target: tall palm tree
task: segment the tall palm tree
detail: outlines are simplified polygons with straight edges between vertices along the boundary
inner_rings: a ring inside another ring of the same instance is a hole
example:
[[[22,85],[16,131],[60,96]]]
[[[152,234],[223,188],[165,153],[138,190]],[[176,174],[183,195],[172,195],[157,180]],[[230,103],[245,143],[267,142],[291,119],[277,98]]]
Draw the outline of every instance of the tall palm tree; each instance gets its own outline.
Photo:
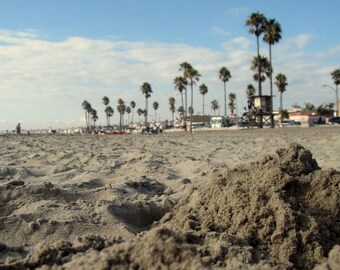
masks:
[[[181,95],[181,99],[182,107],[184,108],[187,108],[187,97],[186,90],[187,82],[185,78],[180,76],[174,79],[174,85],[175,89],[179,91]],[[185,103],[185,107],[184,107],[183,96],[183,91],[185,91],[185,97],[186,95]]]
[[[154,101],[156,102],[153,102],[153,108],[155,112],[155,122],[157,122],[157,111],[159,107],[159,106],[158,102]]]
[[[224,85],[224,105],[225,115],[227,115],[227,111],[226,96],[226,82],[231,78],[231,74],[229,70],[225,67],[222,67],[219,71],[219,79],[223,81]]]
[[[91,129],[92,125],[92,120],[91,122],[92,116],[91,118],[93,109],[90,103],[88,103],[86,108],[87,114],[87,119],[88,117],[87,121],[89,126],[88,125],[88,130],[91,130],[92,128]]]
[[[334,70],[331,74],[333,81],[336,86],[336,91],[335,89],[336,95],[336,116],[339,116],[339,107],[338,90],[338,86],[340,83],[340,69],[335,69],[337,70]]]
[[[275,84],[277,86],[278,90],[280,93],[280,105],[281,121],[281,123],[283,119],[283,115],[282,113],[283,109],[282,98],[282,93],[286,91],[286,86],[288,85],[286,76],[284,74],[280,73],[278,75],[277,73]]]
[[[281,36],[281,32],[282,32],[280,23],[278,22],[274,19],[268,19],[270,20],[265,20],[264,27],[264,35],[263,39],[269,46],[269,60],[271,67],[273,67],[272,62],[272,45],[279,42],[282,37]],[[273,82],[272,78],[273,68],[272,68],[269,79],[270,79],[270,86],[271,106],[271,113],[273,110]],[[274,128],[274,118],[272,113],[271,118],[271,127]]]
[[[108,128],[110,125],[110,119],[114,113],[114,111],[112,107],[111,106],[107,106],[105,110],[106,115],[108,120]]]
[[[205,105],[205,96],[208,92],[208,88],[205,84],[201,84],[199,87],[199,90],[203,97],[203,121],[204,123],[204,117],[205,113],[204,109]]]
[[[264,15],[258,12],[254,13],[252,13],[246,22],[246,25],[249,26],[249,33],[255,35],[257,40],[257,57],[260,58],[260,54],[259,39],[260,35],[264,32],[264,26],[266,19]],[[261,82],[259,79],[258,84],[258,90],[260,97],[262,94]],[[260,64],[258,67],[258,77],[260,77]]]
[[[236,102],[236,94],[234,93],[230,93],[229,96],[229,103],[228,105],[230,109],[232,114],[233,114],[236,107],[235,100]]]
[[[201,74],[199,74],[198,70],[194,69],[189,63],[185,62],[184,61],[181,65],[180,63],[180,69],[181,71],[182,69],[184,78],[187,80],[190,85],[191,89],[191,106],[193,109],[193,85],[197,83],[199,80],[199,76],[200,78]],[[190,122],[190,131],[192,134],[192,115],[191,113]]]
[[[118,99],[117,111],[119,112],[120,116],[120,123],[119,121],[120,130],[122,130],[123,122],[124,124],[123,116],[125,112],[126,108],[125,103],[122,99]]]
[[[132,118],[131,122],[133,122],[134,114],[134,108],[136,107],[136,103],[133,101],[130,102],[130,106],[132,109]]]
[[[151,97],[152,90],[151,86],[148,82],[144,82],[140,89],[143,95],[145,95],[145,108],[144,112],[145,118],[145,126],[147,126],[148,116],[148,98]]]
[[[211,108],[214,112],[214,115],[216,115],[216,111],[219,107],[218,101],[215,99],[211,101]]]
[[[170,97],[169,99],[169,103],[170,107],[169,108],[172,114],[172,122],[174,125],[174,120],[175,106],[175,102],[176,104],[175,99],[174,97]]]
[[[130,125],[130,114],[132,110],[131,109],[128,105],[125,110],[128,115],[128,122]]]

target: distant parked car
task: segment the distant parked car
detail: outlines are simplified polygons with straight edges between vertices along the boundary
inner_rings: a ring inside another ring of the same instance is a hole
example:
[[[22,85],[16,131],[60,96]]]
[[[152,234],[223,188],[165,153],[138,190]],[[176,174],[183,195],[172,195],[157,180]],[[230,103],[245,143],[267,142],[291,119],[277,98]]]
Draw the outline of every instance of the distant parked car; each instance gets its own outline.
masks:
[[[300,126],[301,124],[301,122],[300,121],[290,120],[285,120],[283,121],[278,123],[275,125],[279,127],[292,126]]]
[[[336,124],[340,124],[340,117],[333,117],[329,119],[329,124],[332,125]]]

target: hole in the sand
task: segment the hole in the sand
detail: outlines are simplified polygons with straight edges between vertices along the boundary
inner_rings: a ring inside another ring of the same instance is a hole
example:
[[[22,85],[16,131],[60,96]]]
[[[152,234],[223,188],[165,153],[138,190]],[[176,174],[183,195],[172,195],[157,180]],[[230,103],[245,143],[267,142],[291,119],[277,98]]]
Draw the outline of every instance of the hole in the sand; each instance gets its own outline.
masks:
[[[163,217],[166,212],[164,208],[154,203],[149,203],[147,204],[132,204],[114,205],[110,205],[108,209],[111,214],[125,224],[130,231],[137,233],[148,229],[151,224],[155,221],[159,220]]]

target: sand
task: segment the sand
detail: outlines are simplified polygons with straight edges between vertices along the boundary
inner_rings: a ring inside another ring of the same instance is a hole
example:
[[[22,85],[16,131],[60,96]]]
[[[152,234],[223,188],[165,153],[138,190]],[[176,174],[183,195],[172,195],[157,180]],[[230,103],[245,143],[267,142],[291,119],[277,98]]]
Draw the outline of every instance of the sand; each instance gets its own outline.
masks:
[[[180,132],[157,135],[76,135],[0,136],[0,269],[245,269],[336,269],[340,269],[340,200],[339,196],[340,170],[340,126],[324,127],[196,132],[192,134]]]

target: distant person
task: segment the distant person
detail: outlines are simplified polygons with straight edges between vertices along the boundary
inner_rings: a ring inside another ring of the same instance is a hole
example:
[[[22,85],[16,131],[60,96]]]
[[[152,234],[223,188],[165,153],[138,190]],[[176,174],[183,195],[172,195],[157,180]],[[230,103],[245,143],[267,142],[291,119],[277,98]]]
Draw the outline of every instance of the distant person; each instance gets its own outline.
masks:
[[[19,122],[18,125],[16,127],[16,134],[19,135],[21,134],[21,126]]]

